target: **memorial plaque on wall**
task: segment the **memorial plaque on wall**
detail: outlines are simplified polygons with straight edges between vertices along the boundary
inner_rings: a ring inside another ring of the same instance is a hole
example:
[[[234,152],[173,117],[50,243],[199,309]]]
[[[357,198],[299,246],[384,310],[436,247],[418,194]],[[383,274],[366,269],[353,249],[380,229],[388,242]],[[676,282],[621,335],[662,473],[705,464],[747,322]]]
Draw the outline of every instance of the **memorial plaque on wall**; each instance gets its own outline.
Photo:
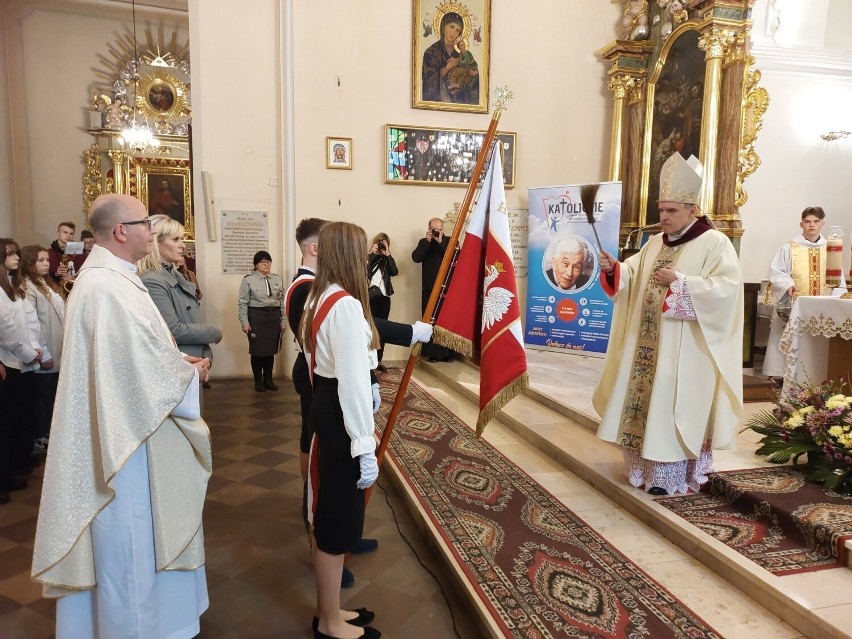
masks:
[[[262,250],[269,251],[269,236],[268,213],[259,211],[224,211],[220,211],[221,219],[222,273],[227,274],[237,274],[244,275],[254,270],[253,259],[256,252]]]
[[[526,277],[528,273],[528,223],[529,213],[528,209],[509,209],[508,216],[513,256],[513,264],[516,277]]]

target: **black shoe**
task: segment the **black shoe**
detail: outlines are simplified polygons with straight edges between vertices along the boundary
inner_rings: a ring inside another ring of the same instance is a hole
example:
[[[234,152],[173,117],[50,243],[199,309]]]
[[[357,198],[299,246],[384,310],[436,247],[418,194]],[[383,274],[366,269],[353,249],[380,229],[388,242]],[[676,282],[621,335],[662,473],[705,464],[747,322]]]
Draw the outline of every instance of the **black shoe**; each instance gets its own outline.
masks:
[[[377,539],[362,538],[351,552],[354,555],[373,553],[378,547],[379,543]]]
[[[655,486],[648,489],[648,493],[655,496],[659,496],[668,495],[668,492],[664,488]]]
[[[10,501],[10,497],[9,493],[4,491],[0,491],[0,505],[8,503]]]
[[[381,372],[387,372],[387,370],[386,366],[381,363],[379,363],[375,369]]]
[[[349,588],[355,583],[355,578],[352,572],[344,565],[342,573],[341,586],[343,588]]]
[[[259,380],[255,382],[255,391],[258,392],[264,392],[267,390],[266,389],[263,382]]]
[[[263,385],[267,390],[274,391],[278,391],[278,386],[270,379],[265,379],[267,380],[263,380]]]
[[[379,639],[382,633],[372,626],[364,626],[364,634],[359,637],[359,639]],[[316,629],[314,631],[314,639],[338,639],[332,636],[325,634]]]
[[[365,627],[376,617],[374,612],[362,607],[356,610],[358,617],[346,621],[350,624],[361,627]],[[317,616],[313,616],[312,627],[314,631],[318,630],[318,625],[319,621]]]

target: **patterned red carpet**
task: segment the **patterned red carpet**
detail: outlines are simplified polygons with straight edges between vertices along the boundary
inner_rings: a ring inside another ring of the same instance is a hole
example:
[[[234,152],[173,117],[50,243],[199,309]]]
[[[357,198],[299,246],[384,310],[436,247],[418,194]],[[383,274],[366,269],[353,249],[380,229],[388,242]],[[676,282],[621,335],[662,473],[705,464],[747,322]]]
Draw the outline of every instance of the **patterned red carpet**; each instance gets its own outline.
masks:
[[[659,499],[659,503],[774,574],[785,575],[843,566],[846,562],[844,541],[852,536],[852,499],[824,489],[821,485],[807,482],[804,473],[793,467],[771,467],[756,469],[722,472],[711,475],[703,493]]]
[[[713,629],[609,544],[567,508],[485,441],[476,439],[474,432],[412,381],[395,427],[388,453],[404,469],[404,478],[418,498],[480,597],[507,636],[533,638],[560,636],[599,637],[707,638],[719,636]],[[399,369],[392,369],[382,376],[383,405],[376,422],[383,429],[401,377]]]

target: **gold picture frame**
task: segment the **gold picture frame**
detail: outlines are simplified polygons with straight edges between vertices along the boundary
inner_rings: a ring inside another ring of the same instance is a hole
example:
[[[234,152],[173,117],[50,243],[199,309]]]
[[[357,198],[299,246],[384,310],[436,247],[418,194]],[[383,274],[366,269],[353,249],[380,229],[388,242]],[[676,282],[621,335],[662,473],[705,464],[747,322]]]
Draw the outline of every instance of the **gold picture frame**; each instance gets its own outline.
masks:
[[[488,113],[490,61],[491,16],[491,0],[467,0],[463,2],[448,0],[413,0],[412,47],[412,108],[475,113]],[[442,74],[442,70],[448,67],[448,72]]]
[[[472,130],[424,127],[405,125],[387,124],[384,131],[386,150],[385,183],[392,184],[468,187],[470,175],[479,156],[486,132],[482,130]],[[506,189],[514,189],[515,179],[517,132],[497,132],[496,137],[503,146],[503,169],[504,185]]]
[[[659,190],[659,176],[663,164],[672,153],[679,152],[686,160],[692,155],[698,158],[703,157],[701,152],[706,61],[704,52],[699,47],[700,32],[690,23],[674,31],[664,45],[647,90],[646,121],[643,144],[643,159],[641,181],[640,218],[641,226],[660,222],[657,201]]]
[[[352,138],[336,137],[326,137],[326,168],[331,169],[337,169],[350,170],[353,168],[352,147]]]
[[[187,160],[168,160],[156,158],[134,158],[134,178],[130,192],[144,204],[150,215],[165,214],[181,223],[185,229],[184,239],[195,240],[195,226],[192,207],[191,171]]]

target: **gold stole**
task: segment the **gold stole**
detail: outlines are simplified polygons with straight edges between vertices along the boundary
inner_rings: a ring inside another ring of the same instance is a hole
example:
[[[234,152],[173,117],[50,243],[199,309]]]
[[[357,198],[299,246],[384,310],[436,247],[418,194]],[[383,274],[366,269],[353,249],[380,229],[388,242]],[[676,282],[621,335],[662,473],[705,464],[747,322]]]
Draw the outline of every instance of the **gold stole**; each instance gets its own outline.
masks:
[[[663,303],[668,287],[656,285],[653,280],[654,273],[657,269],[667,266],[674,267],[685,244],[673,247],[664,246],[658,254],[643,293],[639,333],[634,353],[625,401],[623,406],[618,438],[619,444],[627,448],[642,449],[649,404],[657,366],[659,326]]]
[[[808,248],[790,240],[792,272],[791,276],[794,281],[795,288],[793,299],[801,295],[816,296],[829,294],[826,284],[826,246]]]

